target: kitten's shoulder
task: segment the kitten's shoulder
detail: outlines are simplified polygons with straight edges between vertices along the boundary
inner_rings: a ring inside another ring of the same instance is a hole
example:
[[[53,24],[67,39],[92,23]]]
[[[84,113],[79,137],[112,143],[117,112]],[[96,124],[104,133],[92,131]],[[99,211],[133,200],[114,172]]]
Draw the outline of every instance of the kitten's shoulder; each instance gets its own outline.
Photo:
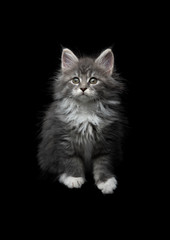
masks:
[[[55,101],[51,103],[45,113],[44,120],[43,118],[44,122],[44,126],[52,127],[56,127],[58,126],[59,128],[63,126],[60,125],[62,125],[62,121],[61,121],[57,110],[58,108],[58,103],[59,102]]]

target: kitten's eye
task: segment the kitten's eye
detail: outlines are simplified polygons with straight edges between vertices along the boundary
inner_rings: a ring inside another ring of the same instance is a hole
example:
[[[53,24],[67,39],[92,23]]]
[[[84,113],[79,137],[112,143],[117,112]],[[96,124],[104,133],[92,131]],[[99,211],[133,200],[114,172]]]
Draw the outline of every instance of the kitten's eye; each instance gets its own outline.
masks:
[[[89,83],[92,84],[96,84],[98,81],[96,78],[92,77],[91,79],[90,77]]]
[[[75,84],[79,84],[80,82],[79,78],[78,77],[74,77],[72,80],[72,83]]]

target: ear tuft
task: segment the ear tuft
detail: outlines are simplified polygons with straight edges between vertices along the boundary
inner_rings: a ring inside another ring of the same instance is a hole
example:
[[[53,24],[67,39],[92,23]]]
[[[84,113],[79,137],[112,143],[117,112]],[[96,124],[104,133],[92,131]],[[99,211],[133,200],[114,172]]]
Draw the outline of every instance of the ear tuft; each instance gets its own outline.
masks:
[[[104,69],[105,69],[106,72],[110,75],[112,74],[114,65],[114,57],[113,53],[111,49],[105,49],[107,50],[103,51],[95,61],[98,65]]]
[[[61,66],[63,71],[69,70],[70,69],[78,62],[78,58],[76,57],[72,51],[67,48],[66,48],[64,49],[63,49],[62,53],[61,62]]]

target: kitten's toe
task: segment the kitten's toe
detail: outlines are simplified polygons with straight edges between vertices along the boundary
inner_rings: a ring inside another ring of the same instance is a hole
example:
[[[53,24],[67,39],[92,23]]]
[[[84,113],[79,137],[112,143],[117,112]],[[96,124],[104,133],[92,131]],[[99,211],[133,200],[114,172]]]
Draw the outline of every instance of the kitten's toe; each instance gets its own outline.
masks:
[[[63,174],[59,177],[59,182],[64,184],[65,185],[69,188],[81,188],[82,185],[85,181],[85,179],[81,177],[77,177],[67,176],[65,173]]]
[[[96,184],[98,188],[102,191],[103,194],[109,194],[114,193],[112,192],[116,189],[117,185],[117,179],[116,181],[115,177],[111,177],[113,178],[110,178],[106,181],[105,182],[101,182],[101,181]]]

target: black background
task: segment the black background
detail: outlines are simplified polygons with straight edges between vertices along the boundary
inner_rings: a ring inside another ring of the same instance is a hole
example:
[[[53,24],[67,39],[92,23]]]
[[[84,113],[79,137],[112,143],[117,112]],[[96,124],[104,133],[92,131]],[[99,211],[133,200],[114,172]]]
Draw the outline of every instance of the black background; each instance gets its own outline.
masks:
[[[136,236],[135,229],[141,235],[146,233],[146,230],[152,230],[150,223],[151,218],[155,215],[155,208],[153,204],[153,196],[155,196],[155,188],[152,173],[155,162],[152,151],[154,147],[151,143],[155,132],[153,125],[153,116],[156,110],[153,101],[153,83],[158,84],[153,76],[154,60],[154,42],[155,30],[158,26],[156,10],[146,5],[123,5],[118,7],[114,4],[110,6],[100,3],[95,7],[85,3],[79,3],[78,9],[76,5],[66,6],[61,5],[57,7],[53,6],[40,5],[36,7],[24,6],[15,22],[10,21],[11,29],[10,34],[13,38],[12,47],[16,50],[9,60],[15,64],[16,77],[17,81],[13,82],[15,89],[15,104],[13,118],[15,123],[12,141],[14,148],[12,155],[18,160],[13,163],[15,170],[11,169],[14,176],[10,182],[9,193],[10,204],[15,210],[14,219],[20,208],[21,212],[20,219],[30,218],[30,223],[25,229],[38,228],[38,223],[42,223],[40,231],[45,234],[47,225],[50,224],[50,229],[47,233],[53,232],[57,235],[60,230],[64,237],[68,233],[70,237],[79,236],[88,236],[92,230],[100,235],[100,232],[113,236],[117,233],[121,235]],[[48,90],[51,77],[60,66],[60,60],[62,47],[70,48],[73,52],[84,54],[97,54],[108,47],[112,47],[115,57],[116,69],[126,81],[128,91],[126,98],[127,115],[129,120],[129,131],[125,147],[124,160],[118,170],[118,187],[113,195],[103,195],[95,186],[91,179],[80,189],[69,189],[47,177],[43,178],[38,166],[36,158],[41,117],[44,110],[52,100]],[[64,230],[59,229],[63,226]]]

